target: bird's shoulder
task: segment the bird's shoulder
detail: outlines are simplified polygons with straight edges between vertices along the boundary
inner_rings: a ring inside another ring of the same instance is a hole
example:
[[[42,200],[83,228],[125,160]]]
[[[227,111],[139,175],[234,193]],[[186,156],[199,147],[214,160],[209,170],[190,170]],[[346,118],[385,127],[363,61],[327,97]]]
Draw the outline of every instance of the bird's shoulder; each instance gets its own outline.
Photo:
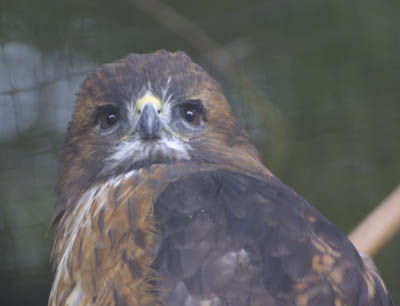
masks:
[[[158,237],[153,266],[163,279],[160,283],[166,305],[245,305],[324,305],[391,305],[390,298],[377,275],[367,270],[358,253],[348,239],[333,225],[308,203],[274,176],[252,175],[229,169],[204,169],[200,171],[191,171],[175,180],[171,180],[159,195],[154,204],[154,214]]]

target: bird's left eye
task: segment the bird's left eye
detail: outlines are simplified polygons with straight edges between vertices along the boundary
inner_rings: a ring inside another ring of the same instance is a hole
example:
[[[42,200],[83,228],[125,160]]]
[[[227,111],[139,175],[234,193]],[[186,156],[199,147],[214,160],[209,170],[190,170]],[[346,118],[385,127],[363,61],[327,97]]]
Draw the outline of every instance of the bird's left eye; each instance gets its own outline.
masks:
[[[181,113],[184,120],[192,125],[198,126],[201,123],[202,109],[198,100],[189,100],[181,106]]]
[[[119,121],[120,117],[120,111],[118,107],[111,105],[107,105],[99,108],[98,113],[98,118],[99,124],[102,129],[108,129],[112,127]]]

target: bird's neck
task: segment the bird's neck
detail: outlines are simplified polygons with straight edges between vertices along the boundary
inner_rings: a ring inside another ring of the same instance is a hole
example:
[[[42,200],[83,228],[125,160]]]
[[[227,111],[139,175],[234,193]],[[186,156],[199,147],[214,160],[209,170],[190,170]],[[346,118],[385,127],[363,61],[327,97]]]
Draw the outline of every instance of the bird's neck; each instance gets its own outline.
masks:
[[[76,203],[71,203],[61,217],[57,227],[57,233],[53,253],[56,271],[50,298],[49,305],[88,305],[92,304],[101,305],[113,305],[122,302],[131,305],[157,305],[153,294],[148,294],[154,289],[151,284],[155,276],[150,267],[152,259],[151,250],[154,238],[153,215],[153,202],[168,183],[191,171],[188,167],[173,167],[160,165],[149,168],[135,171],[112,178],[105,182],[92,187],[82,195]]]

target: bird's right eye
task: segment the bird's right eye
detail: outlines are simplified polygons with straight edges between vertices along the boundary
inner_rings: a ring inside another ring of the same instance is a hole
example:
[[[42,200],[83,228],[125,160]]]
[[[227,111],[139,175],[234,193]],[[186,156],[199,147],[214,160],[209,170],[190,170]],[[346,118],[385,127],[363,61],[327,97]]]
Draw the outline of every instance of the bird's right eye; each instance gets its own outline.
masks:
[[[119,121],[120,117],[120,111],[118,107],[111,105],[107,105],[105,106],[101,106],[98,110],[98,121],[101,129],[109,129],[112,127]]]

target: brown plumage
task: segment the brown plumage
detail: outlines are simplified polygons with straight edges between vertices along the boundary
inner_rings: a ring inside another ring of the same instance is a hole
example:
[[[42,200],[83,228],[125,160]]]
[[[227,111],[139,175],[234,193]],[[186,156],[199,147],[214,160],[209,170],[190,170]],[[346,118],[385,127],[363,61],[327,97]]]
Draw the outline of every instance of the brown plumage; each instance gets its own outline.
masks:
[[[218,84],[183,52],[171,53],[160,51],[152,54],[140,55],[132,54],[122,60],[102,66],[87,77],[80,90],[62,154],[58,186],[59,202],[55,222],[57,233],[53,253],[55,275],[48,305],[211,305],[391,305],[390,298],[379,276],[367,268],[348,239],[305,201],[271,174],[260,161],[258,153],[243,129],[232,117],[229,106]]]

